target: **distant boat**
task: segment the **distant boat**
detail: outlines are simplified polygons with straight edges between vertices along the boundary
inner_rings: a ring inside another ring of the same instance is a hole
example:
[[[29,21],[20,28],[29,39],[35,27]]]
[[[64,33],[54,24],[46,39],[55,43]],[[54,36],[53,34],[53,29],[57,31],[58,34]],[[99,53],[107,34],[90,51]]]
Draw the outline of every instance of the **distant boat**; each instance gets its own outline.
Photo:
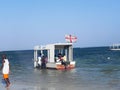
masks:
[[[120,50],[120,44],[112,44],[114,45],[110,46],[110,50]]]

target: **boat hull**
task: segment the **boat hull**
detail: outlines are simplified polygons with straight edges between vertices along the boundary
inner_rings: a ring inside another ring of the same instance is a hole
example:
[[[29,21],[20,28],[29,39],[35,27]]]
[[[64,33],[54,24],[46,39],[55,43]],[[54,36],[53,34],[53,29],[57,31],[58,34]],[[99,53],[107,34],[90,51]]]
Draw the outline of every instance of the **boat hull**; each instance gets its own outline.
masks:
[[[55,63],[47,63],[46,67],[48,68],[46,69],[54,69],[59,70],[70,69],[74,69],[75,67],[75,61],[71,61],[68,65],[67,64],[65,69],[65,65],[62,65],[61,62]]]

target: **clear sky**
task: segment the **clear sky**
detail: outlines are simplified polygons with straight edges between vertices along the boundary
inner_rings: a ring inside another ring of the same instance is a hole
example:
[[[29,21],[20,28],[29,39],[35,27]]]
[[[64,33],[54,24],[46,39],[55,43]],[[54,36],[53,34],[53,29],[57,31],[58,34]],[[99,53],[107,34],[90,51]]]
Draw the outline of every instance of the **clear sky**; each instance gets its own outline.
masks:
[[[108,46],[114,43],[119,43],[120,41],[120,0],[0,0],[0,51],[5,50],[21,50],[32,49],[36,45],[41,45],[52,43],[61,42],[65,42],[65,37],[64,39],[65,34],[70,34],[74,35],[78,37],[77,43],[74,44],[75,47],[89,47],[104,46]]]

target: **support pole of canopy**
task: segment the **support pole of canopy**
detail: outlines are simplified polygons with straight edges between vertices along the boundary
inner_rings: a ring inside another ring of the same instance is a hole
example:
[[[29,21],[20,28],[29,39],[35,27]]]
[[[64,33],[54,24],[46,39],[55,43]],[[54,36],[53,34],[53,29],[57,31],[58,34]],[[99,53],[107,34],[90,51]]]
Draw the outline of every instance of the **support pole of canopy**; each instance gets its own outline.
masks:
[[[72,61],[73,59],[73,51],[72,46],[69,46],[69,61]]]

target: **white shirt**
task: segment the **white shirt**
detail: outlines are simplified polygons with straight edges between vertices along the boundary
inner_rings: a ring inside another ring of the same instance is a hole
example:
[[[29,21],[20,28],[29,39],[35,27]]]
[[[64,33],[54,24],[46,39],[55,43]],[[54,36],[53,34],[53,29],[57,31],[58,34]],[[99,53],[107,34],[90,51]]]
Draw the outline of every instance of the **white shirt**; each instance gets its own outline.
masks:
[[[41,65],[41,57],[39,55],[38,60],[38,64]]]
[[[9,74],[9,63],[8,59],[4,59],[5,63],[4,61],[2,72],[4,74]]]

